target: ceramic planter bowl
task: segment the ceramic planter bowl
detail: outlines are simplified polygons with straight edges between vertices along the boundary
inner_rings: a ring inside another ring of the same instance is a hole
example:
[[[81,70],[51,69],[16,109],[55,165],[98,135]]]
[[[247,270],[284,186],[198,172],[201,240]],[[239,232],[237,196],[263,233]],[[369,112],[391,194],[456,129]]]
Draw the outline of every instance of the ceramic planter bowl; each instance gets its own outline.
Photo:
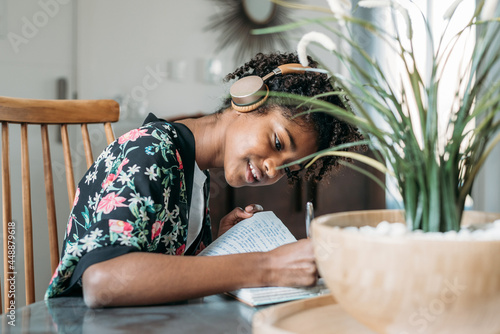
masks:
[[[399,334],[420,333],[500,333],[500,241],[471,241],[418,239],[384,236],[373,236],[345,231],[334,227],[375,225],[384,220],[391,222],[403,222],[402,212],[393,210],[373,210],[331,214],[318,217],[312,222],[312,238],[319,271],[332,293],[343,309],[357,320],[378,333],[395,333]],[[465,212],[462,224],[490,222],[500,218],[500,214],[492,214],[477,212]]]

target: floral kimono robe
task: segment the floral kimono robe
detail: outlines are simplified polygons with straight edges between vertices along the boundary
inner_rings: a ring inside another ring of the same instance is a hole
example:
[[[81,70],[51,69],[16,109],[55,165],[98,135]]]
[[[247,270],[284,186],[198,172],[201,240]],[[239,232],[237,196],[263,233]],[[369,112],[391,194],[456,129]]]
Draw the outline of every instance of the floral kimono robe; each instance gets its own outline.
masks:
[[[46,292],[45,298],[81,294],[81,276],[90,265],[132,252],[150,252],[177,255],[192,255],[201,247],[208,245],[211,241],[211,231],[208,207],[208,172],[205,187],[205,216],[200,233],[190,248],[186,250],[188,219],[193,181],[195,156],[194,136],[183,124],[165,122],[150,114],[142,127],[130,131],[108,146],[86,173],[78,185],[73,206],[68,223],[60,262]]]

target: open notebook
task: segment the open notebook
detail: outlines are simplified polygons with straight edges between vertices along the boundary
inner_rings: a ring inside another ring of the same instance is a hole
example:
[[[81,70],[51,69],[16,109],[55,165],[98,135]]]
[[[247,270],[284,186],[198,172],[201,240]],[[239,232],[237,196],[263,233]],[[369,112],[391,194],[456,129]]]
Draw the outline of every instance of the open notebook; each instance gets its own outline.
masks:
[[[274,213],[270,211],[255,213],[251,218],[242,221],[229,230],[201,252],[198,256],[214,256],[240,253],[251,252],[257,252],[268,251],[285,244],[297,241],[288,229]],[[274,287],[248,288],[227,292],[227,294],[236,298],[239,300],[252,306],[257,306],[288,301],[318,296],[318,295],[329,292],[321,279],[315,287]]]

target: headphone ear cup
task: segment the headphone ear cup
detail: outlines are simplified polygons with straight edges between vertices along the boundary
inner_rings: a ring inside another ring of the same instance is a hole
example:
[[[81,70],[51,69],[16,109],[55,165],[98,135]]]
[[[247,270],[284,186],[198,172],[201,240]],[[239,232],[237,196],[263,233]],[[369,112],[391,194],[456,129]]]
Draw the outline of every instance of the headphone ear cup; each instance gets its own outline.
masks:
[[[259,107],[264,104],[267,99],[269,95],[269,89],[267,85],[264,85],[266,89],[266,93],[261,99],[254,103],[249,105],[238,105],[233,102],[235,101],[231,101],[232,108],[237,111],[244,113],[250,112],[255,110]]]
[[[279,66],[262,78],[255,75],[249,75],[238,80],[230,87],[231,104],[234,110],[245,113],[252,111],[258,108],[267,100],[269,93],[269,88],[264,82],[275,75],[293,73],[304,73],[305,67],[297,63],[291,63]],[[263,95],[264,91],[267,94]]]

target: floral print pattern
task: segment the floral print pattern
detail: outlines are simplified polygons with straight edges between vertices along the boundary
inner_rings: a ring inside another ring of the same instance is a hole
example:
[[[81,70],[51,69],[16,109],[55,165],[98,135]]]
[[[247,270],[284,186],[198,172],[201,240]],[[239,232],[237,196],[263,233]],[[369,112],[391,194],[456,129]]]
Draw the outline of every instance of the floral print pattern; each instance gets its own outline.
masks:
[[[177,140],[178,135],[176,129],[169,123],[155,121],[126,133],[105,149],[81,180],[76,191],[74,205],[69,218],[61,259],[47,290],[45,297],[49,298],[66,294],[75,287],[75,279],[71,279],[81,259],[85,257],[88,262],[94,263],[99,262],[99,252],[105,248],[122,249],[120,255],[130,251],[154,252],[175,255],[183,255],[186,251],[187,228],[189,205],[187,198],[184,165],[179,150],[183,151]],[[206,244],[212,241],[203,238],[202,243]],[[207,211],[207,217],[204,224],[210,224]]]

